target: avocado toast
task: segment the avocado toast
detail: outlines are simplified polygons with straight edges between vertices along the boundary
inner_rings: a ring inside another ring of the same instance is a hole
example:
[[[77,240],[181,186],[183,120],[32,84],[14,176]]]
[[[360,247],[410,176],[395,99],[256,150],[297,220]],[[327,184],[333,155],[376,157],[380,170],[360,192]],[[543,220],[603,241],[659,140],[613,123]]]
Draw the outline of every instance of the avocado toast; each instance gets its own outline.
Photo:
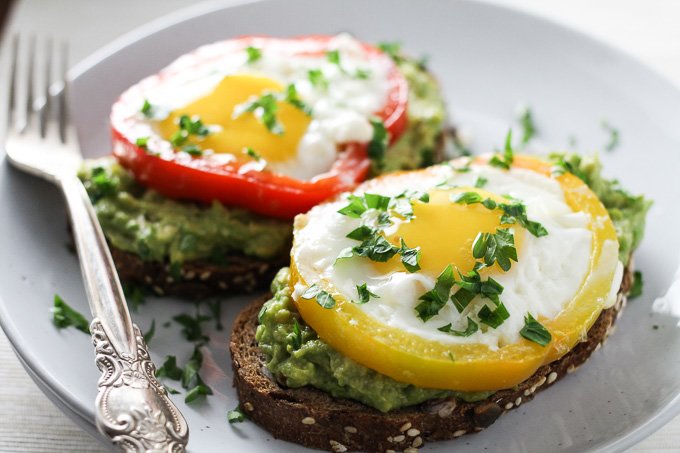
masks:
[[[581,365],[608,336],[632,286],[632,252],[641,239],[644,228],[644,217],[650,203],[643,198],[629,195],[614,182],[602,179],[597,161],[571,156],[553,156],[550,171],[558,178],[565,172],[575,174],[593,190],[608,212],[618,243],[618,271],[614,272],[607,303],[592,311],[592,320],[586,324],[587,336],[577,336],[557,359],[541,361],[527,374],[512,384],[485,389],[475,388],[474,380],[466,383],[453,373],[451,379],[457,379],[469,388],[462,391],[420,386],[384,375],[356,360],[368,360],[359,353],[354,360],[337,351],[338,338],[323,337],[308,325],[297,308],[307,303],[289,270],[283,269],[272,284],[273,298],[263,304],[262,299],[244,310],[235,321],[231,344],[235,382],[242,408],[249,417],[278,437],[311,447],[339,451],[356,450],[385,451],[417,448],[428,440],[450,439],[487,428],[503,413],[532,399],[535,393],[549,386]],[[525,318],[520,341],[530,346],[527,351],[550,355],[549,350],[565,339],[548,317],[534,313],[533,323]],[[469,336],[502,329],[502,325],[491,326],[489,319],[468,310],[474,301],[467,308]],[[387,296],[367,277],[369,296],[365,306]],[[339,311],[341,295],[324,287],[326,291],[322,298],[323,305],[329,307],[328,294],[337,302],[325,312]],[[513,290],[507,283],[496,308],[506,303],[510,321],[515,314],[506,293]],[[451,359],[453,363],[465,353],[453,344]],[[558,232],[548,223],[544,222],[549,236]],[[382,355],[388,353],[374,348],[371,355]],[[469,334],[472,319],[477,326],[475,332]],[[341,337],[341,343],[353,341],[348,337]],[[523,262],[523,252],[518,255],[519,263]],[[426,251],[423,247],[421,260],[425,259]],[[456,329],[457,334],[464,335],[463,329]],[[405,240],[411,248],[418,245]],[[353,305],[363,301],[360,295]],[[500,343],[499,350],[509,345]],[[319,324],[313,314],[310,319]],[[537,210],[527,209],[530,215]]]
[[[304,198],[304,193],[279,200],[269,197],[239,205],[221,202],[199,191],[191,195],[183,172],[159,174],[156,187],[148,175],[168,162],[199,166],[201,159],[217,159],[217,154],[206,148],[220,127],[210,125],[201,113],[205,103],[195,106],[196,112],[174,119],[180,124],[168,123],[168,107],[145,97],[152,88],[201,64],[206,52],[229,53],[249,56],[244,68],[258,74],[267,48],[280,45],[253,38],[234,50],[232,42],[208,46],[180,59],[157,77],[152,77],[129,90],[116,105],[112,117],[115,159],[109,158],[89,162],[79,174],[87,189],[108,240],[122,280],[147,287],[155,293],[199,297],[226,291],[251,291],[271,280],[274,271],[286,262],[290,242],[291,226],[288,214],[277,211],[277,206],[283,206]],[[445,109],[437,81],[422,65],[400,53],[396,46],[391,45],[378,52],[392,63],[407,86],[407,99],[402,102],[407,109],[399,121],[401,129],[390,129],[387,121],[372,119],[373,135],[365,152],[371,157],[352,161],[358,179],[392,170],[419,168],[442,160],[445,146]],[[347,73],[352,48],[359,45],[351,41],[346,51],[325,50],[332,69],[309,68],[309,80],[320,87],[317,91],[331,90],[334,66]],[[263,180],[262,187],[271,187],[269,164],[260,150],[248,147],[245,165],[248,176],[256,172]],[[141,122],[145,131],[170,128],[173,135],[156,139],[151,135],[121,138],[120,122],[136,124]],[[257,185],[240,189],[233,185],[222,191],[241,200],[260,190]],[[291,94],[291,83],[287,89],[287,98],[276,105],[290,103],[302,108],[303,94]],[[340,74],[354,84],[372,76],[357,69],[357,75]],[[263,129],[258,136],[270,135],[278,140],[277,133]],[[132,111],[125,121],[120,120],[122,108]],[[155,151],[170,143],[173,151]],[[274,196],[285,196],[286,187],[275,192]],[[148,161],[152,163],[140,170],[139,161]],[[245,174],[240,169],[235,169],[237,176]],[[340,155],[353,151],[341,150]],[[306,81],[298,83],[304,89]]]

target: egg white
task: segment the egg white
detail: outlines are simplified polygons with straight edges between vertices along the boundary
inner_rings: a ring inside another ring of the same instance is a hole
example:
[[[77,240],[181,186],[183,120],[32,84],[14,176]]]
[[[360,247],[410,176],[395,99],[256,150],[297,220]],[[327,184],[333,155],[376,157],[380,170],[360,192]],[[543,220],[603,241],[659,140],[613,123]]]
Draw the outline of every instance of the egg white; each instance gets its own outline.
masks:
[[[356,286],[365,282],[369,290],[379,296],[358,307],[376,320],[423,338],[449,344],[480,343],[496,348],[519,341],[526,313],[531,313],[534,317],[554,318],[579,290],[588,271],[592,244],[592,233],[588,228],[590,216],[583,212],[573,212],[566,203],[560,185],[553,179],[529,170],[516,168],[504,171],[484,165],[470,165],[470,172],[460,173],[445,164],[424,172],[414,172],[387,176],[371,182],[369,192],[395,197],[406,189],[426,191],[445,181],[452,185],[472,186],[480,175],[488,180],[484,190],[501,195],[507,195],[524,201],[529,219],[540,222],[550,234],[539,238],[525,233],[517,264],[513,262],[509,272],[496,271],[489,274],[504,287],[501,299],[511,316],[498,328],[485,328],[468,337],[458,337],[436,330],[450,322],[455,330],[465,330],[469,309],[475,313],[481,306],[478,302],[472,304],[460,315],[450,302],[435,316],[426,322],[417,317],[415,308],[421,295],[434,287],[436,275],[423,271],[409,273],[404,270],[382,275],[368,258],[355,258],[334,262],[343,249],[358,244],[345,236],[361,224],[361,220],[338,214],[338,210],[348,204],[344,199],[317,206],[309,212],[306,224],[295,232],[295,259],[301,274],[309,284],[324,280],[331,283],[347,300],[357,300]],[[601,267],[611,269],[611,264],[618,262],[618,241],[607,241],[603,246]],[[622,275],[620,262],[606,305],[613,303]],[[442,241],[446,241],[446,231],[433,226],[432,233],[441,235]],[[298,284],[292,297],[297,298],[307,288]],[[513,224],[515,230],[522,227]],[[419,244],[407,244],[412,248]]]

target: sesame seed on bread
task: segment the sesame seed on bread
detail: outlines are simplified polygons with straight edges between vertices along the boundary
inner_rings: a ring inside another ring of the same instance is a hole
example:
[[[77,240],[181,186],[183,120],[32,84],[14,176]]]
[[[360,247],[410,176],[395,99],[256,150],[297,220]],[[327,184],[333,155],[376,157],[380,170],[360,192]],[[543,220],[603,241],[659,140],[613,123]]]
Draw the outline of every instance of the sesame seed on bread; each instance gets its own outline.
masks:
[[[287,388],[275,382],[266,367],[266,359],[259,349],[255,336],[258,312],[267,297],[257,300],[243,310],[235,319],[230,344],[235,385],[242,408],[250,419],[268,431],[276,438],[293,442],[309,447],[337,452],[354,451],[413,451],[428,441],[451,439],[480,431],[494,423],[502,414],[532,400],[537,392],[549,387],[585,362],[592,352],[599,348],[613,330],[613,325],[626,302],[626,296],[632,284],[632,262],[624,273],[624,277],[614,306],[603,311],[588,332],[587,338],[560,359],[540,368],[529,378],[513,388],[499,391],[482,401],[469,403],[453,398],[436,400],[384,413],[355,401],[337,398],[313,387]]]

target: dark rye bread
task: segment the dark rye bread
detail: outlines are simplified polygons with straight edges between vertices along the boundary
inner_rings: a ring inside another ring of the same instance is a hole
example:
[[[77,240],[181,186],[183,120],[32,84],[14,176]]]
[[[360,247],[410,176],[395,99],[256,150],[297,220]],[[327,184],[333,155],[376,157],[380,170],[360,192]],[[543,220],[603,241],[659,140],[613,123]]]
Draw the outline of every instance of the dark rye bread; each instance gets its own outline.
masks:
[[[170,295],[194,299],[199,299],[226,293],[248,293],[258,289],[262,289],[269,285],[275,274],[281,267],[287,265],[290,259],[287,254],[269,261],[249,257],[242,254],[226,255],[220,265],[207,261],[186,261],[178,270],[173,270],[169,264],[157,261],[144,261],[137,255],[111,246],[110,248],[121,282],[142,286],[159,295]]]
[[[427,402],[420,405],[392,411],[385,414],[355,401],[335,398],[324,392],[310,387],[294,389],[281,387],[270,377],[255,338],[258,311],[266,298],[256,301],[241,312],[234,322],[230,345],[235,386],[243,409],[249,418],[269,431],[276,438],[293,442],[309,447],[339,452],[350,451],[406,451],[413,452],[427,441],[450,439],[481,431],[496,421],[503,413],[531,400],[537,392],[550,386],[585,362],[592,352],[599,348],[613,330],[613,325],[626,301],[626,296],[632,284],[632,265],[625,272],[615,305],[603,311],[589,331],[587,338],[559,360],[540,368],[529,378],[513,389],[503,390],[482,401],[467,403],[454,398]]]

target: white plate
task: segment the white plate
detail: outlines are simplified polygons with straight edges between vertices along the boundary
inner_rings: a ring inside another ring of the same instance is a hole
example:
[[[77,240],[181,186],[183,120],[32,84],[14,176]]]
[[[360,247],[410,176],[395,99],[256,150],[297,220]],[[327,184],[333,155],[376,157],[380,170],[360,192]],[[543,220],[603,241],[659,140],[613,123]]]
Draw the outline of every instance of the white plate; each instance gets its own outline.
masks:
[[[621,130],[621,148],[601,155],[608,175],[618,177],[630,191],[645,193],[656,201],[649,216],[647,236],[635,259],[647,278],[644,296],[629,304],[614,336],[585,366],[526,406],[510,412],[482,434],[426,446],[425,451],[480,451],[484,449],[510,451],[544,451],[623,450],[653,432],[680,411],[680,336],[673,319],[650,314],[651,300],[667,290],[680,257],[680,238],[672,227],[678,224],[677,197],[680,192],[680,93],[663,79],[630,58],[581,35],[541,19],[491,5],[464,1],[408,0],[297,0],[240,4],[234,7],[203,5],[152,23],[96,54],[75,69],[72,96],[75,117],[86,156],[99,156],[109,152],[107,117],[110,105],[125,88],[200,44],[243,34],[293,35],[350,31],[367,42],[400,40],[413,55],[429,54],[432,70],[440,77],[454,120],[475,135],[474,149],[488,150],[501,143],[519,102],[533,106],[542,144],[563,149],[570,134],[578,137],[580,151],[589,152],[602,148],[607,138],[599,123],[604,118]],[[51,324],[49,310],[56,292],[81,311],[88,312],[77,261],[66,249],[67,234],[63,203],[55,187],[17,172],[4,163],[0,167],[0,322],[22,360],[42,388],[72,417],[91,430],[97,377],[89,338],[74,329],[58,331]],[[226,421],[226,411],[236,406],[225,331],[213,331],[202,375],[216,393],[203,403],[187,407],[176,397],[191,427],[191,450],[197,452],[223,451],[226,445],[233,451],[297,451],[297,445],[276,441],[251,422],[230,426]],[[169,299],[149,301],[134,317],[144,330],[156,318],[157,334],[150,347],[157,364],[167,354],[176,354],[182,363],[190,352],[176,325],[161,327],[174,313],[193,310],[191,304]],[[226,327],[247,298],[233,298],[223,305]]]

